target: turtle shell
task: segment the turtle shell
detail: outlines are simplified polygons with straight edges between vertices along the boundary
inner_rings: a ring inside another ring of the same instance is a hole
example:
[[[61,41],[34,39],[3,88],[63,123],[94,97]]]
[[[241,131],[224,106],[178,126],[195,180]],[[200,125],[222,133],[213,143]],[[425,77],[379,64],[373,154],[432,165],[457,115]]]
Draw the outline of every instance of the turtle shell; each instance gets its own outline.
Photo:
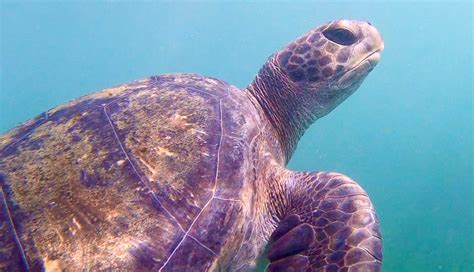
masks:
[[[181,271],[201,271],[219,268],[219,264],[228,262],[242,241],[251,212],[245,208],[252,197],[253,164],[252,141],[259,133],[256,110],[241,91],[221,81],[196,75],[180,74],[153,77],[89,95],[48,111],[0,137],[0,173],[1,193],[0,210],[1,232],[0,247],[5,257],[0,258],[0,270],[21,266],[27,269],[105,270],[109,269]]]

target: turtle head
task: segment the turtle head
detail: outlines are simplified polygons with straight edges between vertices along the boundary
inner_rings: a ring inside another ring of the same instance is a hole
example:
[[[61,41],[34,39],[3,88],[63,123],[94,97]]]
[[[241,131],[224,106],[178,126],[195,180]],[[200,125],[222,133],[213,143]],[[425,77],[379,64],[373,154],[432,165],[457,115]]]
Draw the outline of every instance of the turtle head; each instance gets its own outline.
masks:
[[[353,20],[336,20],[319,27],[296,39],[274,55],[272,61],[284,74],[289,85],[293,85],[295,90],[302,92],[304,97],[308,95],[316,99],[317,117],[321,117],[329,112],[355,91],[378,62],[380,54],[384,47],[382,38],[376,29],[369,22]]]
[[[288,159],[294,150],[297,142],[307,127],[317,119],[326,115],[355,91],[378,62],[382,50],[384,46],[383,41],[376,28],[366,21],[350,20],[335,20],[312,30],[290,43],[279,51],[272,55],[261,69],[253,82],[247,88],[248,92],[256,99],[277,131]]]

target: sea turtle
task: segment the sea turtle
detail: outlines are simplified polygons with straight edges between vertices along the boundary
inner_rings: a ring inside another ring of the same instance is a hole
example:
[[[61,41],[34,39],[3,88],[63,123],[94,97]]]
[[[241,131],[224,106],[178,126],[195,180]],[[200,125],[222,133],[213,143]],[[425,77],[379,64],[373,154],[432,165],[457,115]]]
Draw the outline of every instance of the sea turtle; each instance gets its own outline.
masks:
[[[249,271],[268,243],[268,271],[380,271],[382,257],[379,224],[369,197],[357,183],[342,174],[327,172],[295,172],[285,169],[299,139],[310,124],[328,113],[355,91],[376,64],[383,49],[383,41],[377,30],[369,22],[352,20],[335,20],[310,31],[271,56],[248,87],[241,90],[220,80],[193,74],[171,74],[155,76],[88,95],[48,111],[1,136],[0,141],[0,270],[62,271],[116,270],[197,271]]]

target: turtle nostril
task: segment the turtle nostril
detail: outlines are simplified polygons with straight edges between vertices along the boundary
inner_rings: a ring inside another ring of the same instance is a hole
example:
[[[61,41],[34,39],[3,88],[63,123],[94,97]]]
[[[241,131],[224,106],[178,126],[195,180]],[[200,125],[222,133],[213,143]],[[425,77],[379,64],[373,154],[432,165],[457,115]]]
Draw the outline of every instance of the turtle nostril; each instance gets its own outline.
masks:
[[[372,25],[370,21],[365,21],[370,25]]]

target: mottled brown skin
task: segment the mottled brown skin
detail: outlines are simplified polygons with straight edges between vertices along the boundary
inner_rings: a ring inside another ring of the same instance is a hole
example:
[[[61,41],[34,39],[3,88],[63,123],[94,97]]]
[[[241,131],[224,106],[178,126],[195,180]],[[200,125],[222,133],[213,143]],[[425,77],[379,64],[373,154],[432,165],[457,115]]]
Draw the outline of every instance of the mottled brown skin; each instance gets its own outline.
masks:
[[[311,31],[272,56],[260,71],[254,82],[243,92],[222,81],[191,74],[162,75],[131,83],[83,97],[49,111],[0,137],[0,270],[47,271],[120,270],[131,271],[247,271],[254,267],[256,259],[269,240],[269,271],[379,271],[382,257],[380,232],[374,209],[366,193],[351,179],[336,173],[299,173],[285,169],[299,138],[311,123],[328,113],[354,91],[377,62],[383,43],[377,31],[366,22],[338,20]],[[354,37],[333,30],[340,28],[348,29]]]

